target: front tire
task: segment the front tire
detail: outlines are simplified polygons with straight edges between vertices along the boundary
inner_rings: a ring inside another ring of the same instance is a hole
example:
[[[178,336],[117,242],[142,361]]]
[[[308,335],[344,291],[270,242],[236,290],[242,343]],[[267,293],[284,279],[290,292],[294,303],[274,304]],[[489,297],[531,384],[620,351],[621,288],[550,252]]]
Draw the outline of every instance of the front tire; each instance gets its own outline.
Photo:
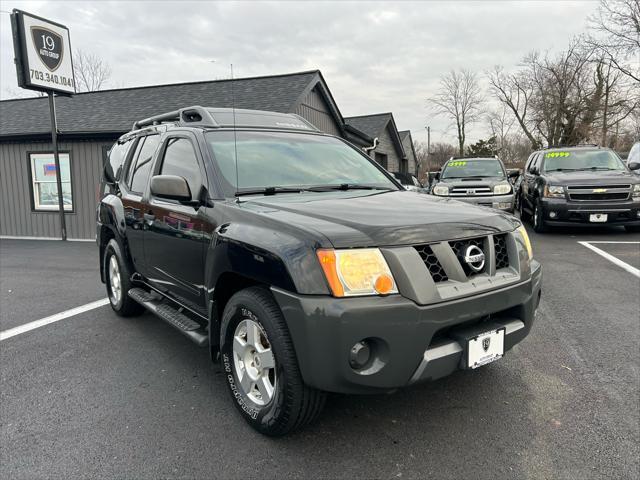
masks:
[[[234,404],[244,419],[257,431],[268,436],[281,436],[300,428],[316,419],[324,406],[327,394],[305,385],[300,372],[294,347],[281,311],[269,291],[261,287],[252,287],[236,293],[228,302],[222,315],[221,344],[221,357],[227,385]]]
[[[107,245],[105,252],[104,262],[105,280],[108,296],[112,309],[119,315],[125,317],[138,315],[145,311],[143,307],[128,296],[128,291],[132,288],[131,279],[131,274],[119,244],[115,239],[111,239]]]
[[[548,228],[544,220],[544,211],[542,207],[539,202],[534,203],[533,224],[533,228],[536,233],[544,233],[548,231]]]
[[[528,215],[526,211],[525,210],[525,204],[524,199],[521,194],[519,197],[518,205],[518,209],[520,214],[520,218],[522,222],[524,222],[528,219]]]

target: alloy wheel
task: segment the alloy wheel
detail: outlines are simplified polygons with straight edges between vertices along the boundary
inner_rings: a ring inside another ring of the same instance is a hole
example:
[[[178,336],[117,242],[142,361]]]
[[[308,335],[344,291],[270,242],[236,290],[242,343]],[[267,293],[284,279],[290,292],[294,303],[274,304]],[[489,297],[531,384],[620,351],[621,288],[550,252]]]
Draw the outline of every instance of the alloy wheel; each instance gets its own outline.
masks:
[[[241,391],[254,403],[261,406],[267,405],[273,399],[276,388],[276,364],[272,349],[265,332],[259,324],[251,319],[245,318],[238,325],[235,330],[233,340],[233,354],[235,371]]]
[[[110,295],[110,299],[113,305],[117,305],[121,299],[122,293],[122,286],[119,266],[115,255],[112,255],[109,260],[108,273],[109,277]]]

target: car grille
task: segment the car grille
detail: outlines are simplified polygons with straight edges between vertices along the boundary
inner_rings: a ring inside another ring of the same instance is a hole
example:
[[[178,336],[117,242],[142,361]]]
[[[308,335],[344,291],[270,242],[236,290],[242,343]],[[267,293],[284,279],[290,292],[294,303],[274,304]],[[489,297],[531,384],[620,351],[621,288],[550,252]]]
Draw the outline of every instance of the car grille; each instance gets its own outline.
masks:
[[[450,196],[482,196],[491,195],[492,191],[491,188],[485,185],[471,185],[467,186],[463,186],[453,187],[450,192]]]
[[[449,243],[466,275],[469,277],[485,272],[488,266],[488,262],[485,261],[483,269],[478,272],[473,271],[464,260],[465,253],[468,247],[473,245],[479,247],[485,253],[484,242],[484,236],[479,238],[476,238],[450,242]]]
[[[421,245],[415,247],[424,263],[428,268],[433,280],[437,283],[447,281],[448,278],[441,264],[429,245]]]
[[[452,261],[454,256],[463,271],[455,274],[455,280],[462,281],[461,274],[470,279],[477,275],[488,274],[490,269],[490,248],[491,237],[484,236],[438,243],[438,248],[435,248],[436,244],[425,244],[412,246],[419,255],[435,283],[448,282],[454,276],[453,272],[447,272],[443,266],[448,261]],[[506,269],[512,266],[510,261],[508,245],[510,233],[500,233],[492,236],[496,271]],[[485,263],[482,269],[477,272],[472,269],[464,259],[466,251],[472,245],[478,247],[485,255]],[[447,256],[451,260],[446,260]]]
[[[494,236],[494,246],[496,258],[496,269],[505,268],[509,266],[509,260],[506,239],[506,234],[502,234]]]
[[[576,185],[568,186],[567,188],[570,199],[576,201],[616,201],[628,199],[631,192],[631,184],[616,184],[614,185]]]

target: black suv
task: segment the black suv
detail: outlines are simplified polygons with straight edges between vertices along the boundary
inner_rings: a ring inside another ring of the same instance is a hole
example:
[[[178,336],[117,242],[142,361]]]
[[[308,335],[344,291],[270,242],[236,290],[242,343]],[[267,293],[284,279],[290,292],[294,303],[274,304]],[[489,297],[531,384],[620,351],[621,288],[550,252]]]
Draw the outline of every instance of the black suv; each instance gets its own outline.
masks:
[[[531,218],[535,232],[544,232],[551,226],[606,225],[622,225],[629,231],[636,232],[640,230],[640,178],[630,171],[640,169],[640,164],[632,162],[627,167],[613,150],[592,145],[551,148],[533,152],[526,162],[519,192],[519,207],[522,220]]]
[[[541,267],[533,258],[527,233],[517,219],[502,213],[407,191],[386,171],[345,140],[322,133],[298,116],[267,112],[191,107],[140,121],[112,147],[107,164],[97,214],[97,235],[101,273],[113,310],[124,317],[149,310],[221,360],[228,389],[237,409],[256,430],[269,435],[282,435],[313,420],[322,409],[327,391],[346,393],[379,393],[450,374],[460,368],[475,368],[498,359],[529,333],[540,297]]]

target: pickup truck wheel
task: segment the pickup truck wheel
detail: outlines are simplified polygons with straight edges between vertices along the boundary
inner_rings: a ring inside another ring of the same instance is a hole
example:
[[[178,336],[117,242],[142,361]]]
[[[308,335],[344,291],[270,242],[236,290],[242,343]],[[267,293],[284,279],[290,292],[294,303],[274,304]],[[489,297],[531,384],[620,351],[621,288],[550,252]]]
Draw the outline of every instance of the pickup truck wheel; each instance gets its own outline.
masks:
[[[304,384],[298,365],[294,347],[281,311],[269,291],[261,287],[252,287],[236,293],[228,302],[222,315],[221,344],[221,357],[227,384],[235,406],[246,421],[260,433],[271,436],[282,436],[311,422],[319,415],[325,403],[326,393],[311,388]]]
[[[143,307],[128,296],[128,291],[132,287],[130,279],[131,275],[125,261],[120,247],[116,240],[112,239],[108,244],[105,250],[104,264],[106,285],[108,296],[112,309],[119,315],[125,317],[138,315],[145,311]]]
[[[545,223],[544,218],[544,213],[542,208],[539,203],[534,203],[533,224],[533,228],[536,233],[542,233],[547,232],[548,228]]]

